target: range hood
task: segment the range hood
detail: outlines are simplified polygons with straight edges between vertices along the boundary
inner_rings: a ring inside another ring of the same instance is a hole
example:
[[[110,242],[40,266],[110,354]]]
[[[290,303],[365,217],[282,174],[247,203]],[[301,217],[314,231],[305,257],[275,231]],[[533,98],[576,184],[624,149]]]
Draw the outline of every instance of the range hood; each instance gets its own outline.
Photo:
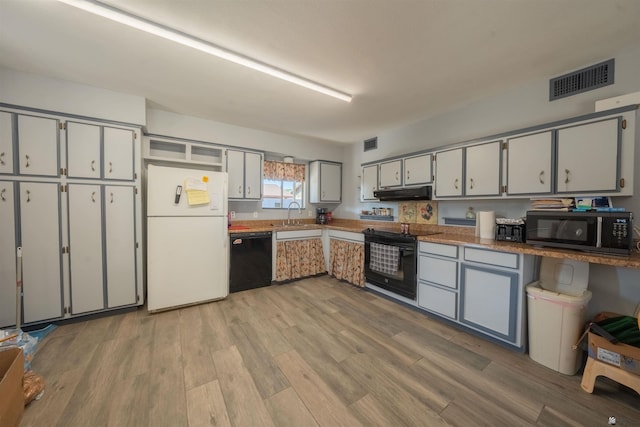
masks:
[[[400,201],[423,200],[431,200],[432,196],[432,186],[423,186],[421,187],[404,188],[394,189],[383,189],[374,191],[374,196],[381,201]]]

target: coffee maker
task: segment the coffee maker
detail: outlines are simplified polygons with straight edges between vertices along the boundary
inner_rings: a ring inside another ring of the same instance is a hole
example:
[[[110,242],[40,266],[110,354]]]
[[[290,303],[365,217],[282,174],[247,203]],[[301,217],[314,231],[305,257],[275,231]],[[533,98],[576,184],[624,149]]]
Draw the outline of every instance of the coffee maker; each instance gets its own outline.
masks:
[[[328,220],[327,213],[328,212],[327,208],[316,208],[316,224],[327,224]]]

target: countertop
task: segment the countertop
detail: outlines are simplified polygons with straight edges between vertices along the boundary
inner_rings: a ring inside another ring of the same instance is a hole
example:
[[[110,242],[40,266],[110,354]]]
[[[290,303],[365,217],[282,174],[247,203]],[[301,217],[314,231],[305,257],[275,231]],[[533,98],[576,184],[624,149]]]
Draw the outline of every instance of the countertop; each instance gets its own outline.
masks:
[[[438,233],[418,237],[419,241],[448,244],[476,246],[480,248],[493,249],[499,251],[569,259],[619,267],[640,269],[640,253],[634,252],[629,256],[610,256],[577,251],[533,246],[528,244],[497,241],[490,239],[481,239],[475,236],[473,228],[465,227],[411,224],[412,230],[423,232]],[[303,221],[299,224],[283,225],[281,220],[270,220],[240,221],[229,228],[230,233],[256,232],[271,231],[288,231],[312,229],[331,229],[359,233],[366,228],[372,227],[378,230],[399,231],[400,223],[385,223],[355,220],[334,219],[330,225],[320,225],[308,221]]]

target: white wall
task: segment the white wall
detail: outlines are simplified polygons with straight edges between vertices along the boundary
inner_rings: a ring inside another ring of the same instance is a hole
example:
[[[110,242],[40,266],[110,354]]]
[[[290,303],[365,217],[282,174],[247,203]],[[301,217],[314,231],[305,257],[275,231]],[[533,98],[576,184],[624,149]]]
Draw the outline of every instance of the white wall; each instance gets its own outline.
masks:
[[[591,113],[595,111],[595,101],[634,92],[640,91],[640,47],[621,52],[613,52],[602,61],[615,56],[615,84],[552,102],[548,101],[548,80],[554,76],[543,76],[538,80],[511,90],[464,105],[452,111],[395,129],[391,129],[378,135],[378,149],[364,153],[362,142],[354,143],[345,157],[344,172],[343,202],[335,212],[338,217],[357,218],[361,210],[375,206],[397,208],[397,203],[359,203],[359,179],[361,163],[422,150],[478,139],[492,135]],[[590,314],[604,310],[630,314],[640,302],[640,270],[591,265],[589,289],[594,293],[589,310]],[[462,217],[470,205],[477,211],[489,209],[507,217],[522,216],[529,206],[529,200],[493,200],[439,201],[439,217],[448,216]],[[640,197],[636,196],[640,188],[640,148],[636,143],[635,180],[636,197],[614,197],[614,205],[626,207],[640,217]]]
[[[108,90],[80,84],[16,71],[0,67],[0,102],[13,105],[87,117],[131,124],[142,125],[146,124],[146,101],[144,97],[115,92]]]

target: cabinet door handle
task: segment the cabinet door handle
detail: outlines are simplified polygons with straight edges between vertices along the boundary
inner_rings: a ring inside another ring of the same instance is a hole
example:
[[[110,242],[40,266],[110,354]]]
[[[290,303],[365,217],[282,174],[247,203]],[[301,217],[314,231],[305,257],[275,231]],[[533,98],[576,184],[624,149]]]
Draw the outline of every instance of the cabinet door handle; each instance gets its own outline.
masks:
[[[95,203],[96,199],[95,201],[95,196],[96,192],[94,192],[96,191],[92,192],[91,197],[92,202]]]
[[[0,152],[0,165],[5,165],[5,159],[4,161],[5,153],[6,152],[2,152],[1,154]]]
[[[30,190],[26,190],[27,198],[26,202],[30,202]]]
[[[542,170],[539,175],[539,182],[542,184],[546,183],[544,181],[544,172],[546,171]]]
[[[470,189],[473,189],[474,187],[474,182],[473,178],[470,178]]]
[[[29,155],[25,155],[26,160],[26,164],[25,167],[29,167],[30,165],[30,157]]]
[[[397,170],[395,173],[395,180],[398,181],[399,181],[399,173]]]
[[[325,193],[323,190],[322,195],[322,199],[325,199]]]
[[[241,195],[242,193],[242,185],[239,185],[238,190],[238,194]]]
[[[565,169],[565,179],[564,183],[566,184],[569,183],[570,179],[570,171],[569,169]]]
[[[113,204],[114,202],[114,196],[113,192],[110,192],[110,203]]]
[[[409,180],[410,178],[410,172],[411,171],[407,170],[406,179]]]
[[[91,171],[95,171],[95,160],[92,160],[91,163]]]
[[[460,188],[458,186],[458,183],[459,181],[457,177],[454,181],[454,188],[456,189]]]
[[[249,186],[247,186],[247,195],[250,195],[251,193],[251,187]]]
[[[3,202],[6,201],[5,192],[6,194],[6,190],[4,187],[0,192],[0,197]]]
[[[112,173],[112,162],[109,162],[109,173]]]

